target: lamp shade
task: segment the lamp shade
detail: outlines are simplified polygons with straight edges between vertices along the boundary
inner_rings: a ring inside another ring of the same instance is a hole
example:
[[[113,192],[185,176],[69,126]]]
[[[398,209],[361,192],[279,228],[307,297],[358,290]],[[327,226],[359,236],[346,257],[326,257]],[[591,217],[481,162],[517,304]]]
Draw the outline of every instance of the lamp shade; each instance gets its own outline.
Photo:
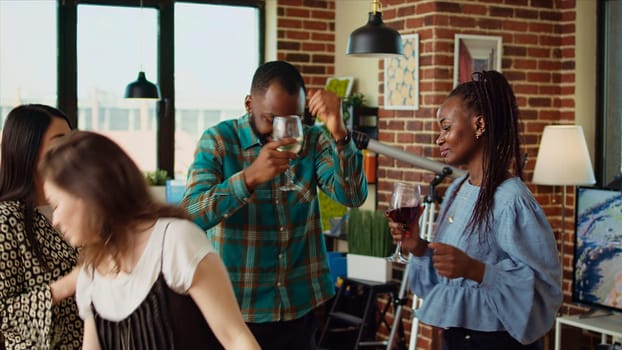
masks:
[[[346,54],[351,56],[360,57],[387,57],[403,55],[403,46],[401,36],[397,31],[383,24],[381,12],[369,12],[369,16],[368,23],[352,32],[348,40]]]
[[[549,185],[585,185],[596,183],[590,157],[584,135],[582,127],[577,125],[552,125],[545,127],[543,133],[537,157],[532,181],[536,184]]]
[[[125,98],[155,99],[159,99],[160,94],[158,86],[152,83],[147,80],[144,72],[140,70],[137,80],[127,85],[125,93]]]

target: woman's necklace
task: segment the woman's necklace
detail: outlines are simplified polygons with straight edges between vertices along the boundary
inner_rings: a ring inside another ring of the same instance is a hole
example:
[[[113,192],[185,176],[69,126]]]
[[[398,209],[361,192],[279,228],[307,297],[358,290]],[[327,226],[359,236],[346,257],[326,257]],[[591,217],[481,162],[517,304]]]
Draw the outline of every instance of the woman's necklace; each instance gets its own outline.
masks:
[[[447,220],[449,224],[453,224],[455,220],[456,213],[458,210],[460,205],[463,205],[465,194],[461,194],[462,190],[463,190],[464,182],[469,181],[468,180],[468,177],[465,181],[461,183],[459,187],[456,191],[453,197],[452,202],[450,205],[450,208],[448,208],[448,212],[451,210],[451,213],[449,213],[448,214]]]
[[[457,196],[458,201],[454,201],[454,203],[452,203],[452,213],[449,215],[447,221],[448,219],[449,224],[453,224],[454,223],[454,219],[457,209],[457,207],[462,199],[463,198],[458,195]]]

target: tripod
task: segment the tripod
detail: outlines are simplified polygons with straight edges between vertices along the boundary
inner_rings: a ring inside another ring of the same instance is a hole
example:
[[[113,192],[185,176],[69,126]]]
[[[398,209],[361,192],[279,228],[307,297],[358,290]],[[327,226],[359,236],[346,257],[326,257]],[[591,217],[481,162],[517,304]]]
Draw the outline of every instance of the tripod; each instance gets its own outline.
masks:
[[[420,237],[425,240],[430,241],[432,237],[434,220],[435,206],[436,202],[440,203],[441,199],[436,190],[436,186],[446,177],[452,173],[451,168],[445,167],[439,175],[438,173],[430,183],[430,194],[424,197],[423,205],[424,209],[419,221],[420,231]],[[413,254],[409,254],[408,262],[405,267],[403,274],[398,297],[394,300],[395,310],[393,323],[387,344],[386,350],[391,350],[395,340],[396,332],[401,321],[401,314],[402,308],[408,299],[406,298],[408,283],[408,278],[410,267],[410,260]],[[414,315],[415,310],[419,307],[422,301],[420,297],[413,295],[413,302],[412,303],[413,317],[408,350],[414,350],[416,347],[416,343],[418,336],[419,321]]]

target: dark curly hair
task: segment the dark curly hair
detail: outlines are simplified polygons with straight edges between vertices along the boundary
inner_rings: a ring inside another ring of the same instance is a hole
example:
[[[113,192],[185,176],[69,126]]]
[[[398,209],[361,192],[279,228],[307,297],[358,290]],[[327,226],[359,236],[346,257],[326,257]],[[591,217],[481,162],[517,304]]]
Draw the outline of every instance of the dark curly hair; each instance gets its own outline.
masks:
[[[258,93],[263,94],[268,88],[273,81],[275,81],[286,91],[291,95],[298,93],[300,88],[302,88],[305,94],[307,93],[304,81],[300,73],[296,67],[285,61],[272,61],[263,64],[258,67],[253,77],[251,85],[251,93]]]

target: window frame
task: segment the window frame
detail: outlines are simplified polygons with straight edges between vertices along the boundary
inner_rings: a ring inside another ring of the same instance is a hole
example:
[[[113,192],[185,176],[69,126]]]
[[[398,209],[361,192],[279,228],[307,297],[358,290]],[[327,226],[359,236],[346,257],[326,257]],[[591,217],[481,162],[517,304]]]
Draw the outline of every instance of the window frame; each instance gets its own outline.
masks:
[[[160,87],[161,97],[157,104],[157,144],[156,166],[160,169],[166,170],[169,174],[174,174],[175,123],[174,56],[174,5],[179,2],[218,5],[255,7],[259,12],[259,60],[258,64],[265,61],[265,1],[259,0],[187,0],[181,1],[169,0],[58,0],[58,29],[58,79],[57,83],[58,107],[66,112],[72,124],[78,127],[77,78],[77,5],[82,4],[89,4],[107,6],[151,7],[157,9],[159,26],[158,37],[158,69],[157,83]]]
[[[614,35],[614,29],[608,28],[609,6],[613,1],[611,0],[598,1],[597,8],[597,38],[601,38],[604,40],[597,40],[597,57],[596,72],[597,76],[596,93],[596,115],[598,116],[596,120],[596,158],[595,163],[597,182],[601,187],[612,186],[620,186],[622,162],[621,158],[622,152],[622,142],[619,137],[615,137],[616,131],[620,130],[622,123],[622,116],[614,115],[609,113],[610,104],[607,85],[611,75],[620,75],[622,72],[618,71],[607,71],[606,65],[611,56],[616,56],[611,52],[616,48],[608,46],[609,38]],[[621,104],[621,100],[613,103]],[[617,173],[613,173],[613,169],[617,169]]]

